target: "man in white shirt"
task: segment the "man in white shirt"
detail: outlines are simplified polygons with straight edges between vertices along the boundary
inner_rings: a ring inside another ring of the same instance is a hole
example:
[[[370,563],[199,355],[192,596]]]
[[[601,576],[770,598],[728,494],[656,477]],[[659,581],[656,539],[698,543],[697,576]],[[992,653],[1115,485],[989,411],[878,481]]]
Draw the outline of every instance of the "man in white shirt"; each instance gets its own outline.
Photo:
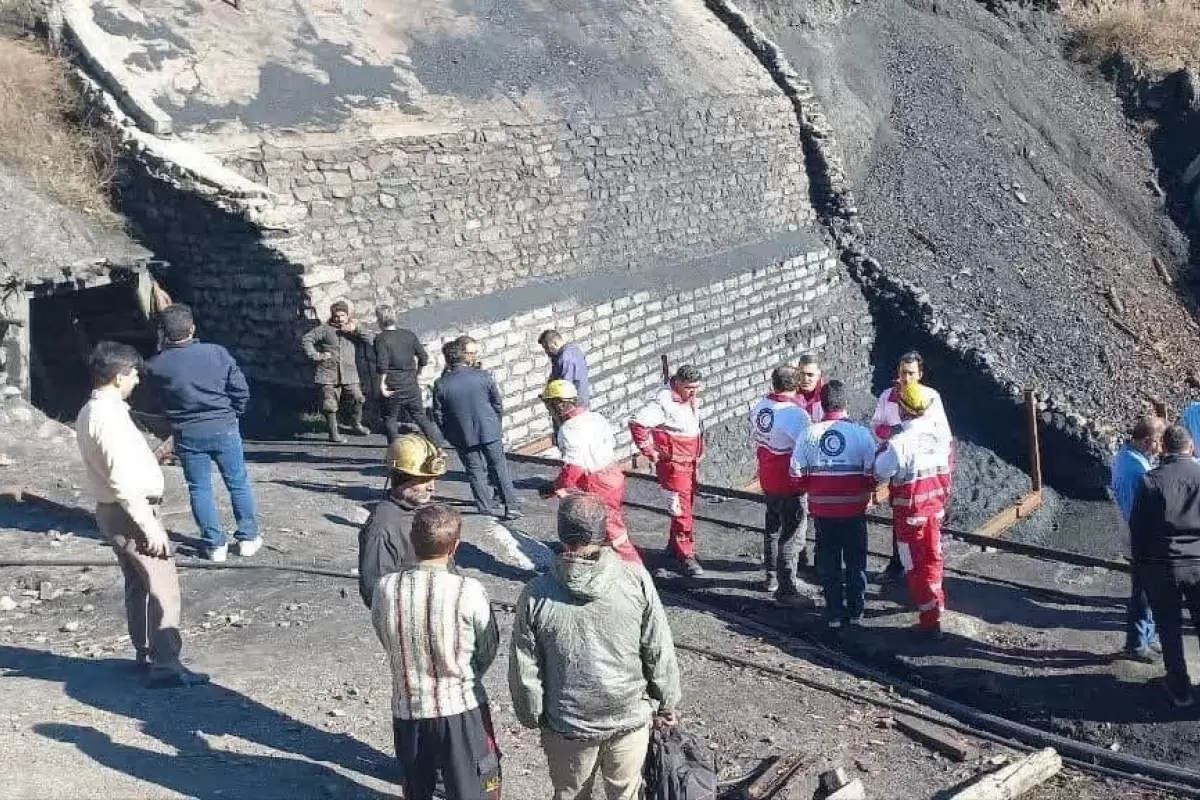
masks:
[[[94,390],[77,418],[77,441],[91,493],[97,501],[95,517],[99,528],[115,551],[125,579],[125,600],[128,628],[139,666],[148,674],[150,688],[186,687],[207,683],[208,676],[185,669],[179,660],[181,601],[175,562],[169,540],[158,514],[164,488],[163,473],[143,435],[132,422],[126,400],[138,384],[141,358],[131,346],[101,341],[90,356],[89,364]]]

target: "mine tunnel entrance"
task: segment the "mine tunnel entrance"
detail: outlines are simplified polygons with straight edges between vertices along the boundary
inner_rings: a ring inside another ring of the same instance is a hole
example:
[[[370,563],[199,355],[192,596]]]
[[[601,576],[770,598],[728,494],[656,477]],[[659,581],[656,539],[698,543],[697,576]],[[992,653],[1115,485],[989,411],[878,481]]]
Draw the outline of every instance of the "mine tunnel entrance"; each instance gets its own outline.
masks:
[[[64,421],[73,421],[91,393],[87,362],[90,351],[100,341],[109,340],[131,345],[146,358],[155,351],[156,339],[148,306],[139,299],[139,274],[113,274],[110,284],[32,297],[30,301],[30,388],[32,403],[49,416]]]

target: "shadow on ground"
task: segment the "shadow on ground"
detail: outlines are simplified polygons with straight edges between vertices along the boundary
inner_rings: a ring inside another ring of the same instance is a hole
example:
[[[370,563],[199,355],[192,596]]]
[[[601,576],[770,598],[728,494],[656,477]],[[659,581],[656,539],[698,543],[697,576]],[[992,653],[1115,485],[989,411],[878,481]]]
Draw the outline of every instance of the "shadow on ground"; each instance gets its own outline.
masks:
[[[227,688],[213,685],[185,690],[149,691],[140,686],[131,661],[81,659],[28,649],[0,645],[0,668],[6,677],[61,683],[66,696],[93,708],[139,721],[141,730],[178,754],[144,749],[113,741],[107,734],[86,725],[47,723],[33,728],[40,736],[74,745],[100,764],[190,797],[215,799],[235,797],[281,798],[338,796],[374,800],[389,797],[340,774],[333,766],[391,781],[393,759],[348,735],[326,732],[294,719]],[[206,737],[232,736],[286,755],[256,755],[231,753],[214,748]]]

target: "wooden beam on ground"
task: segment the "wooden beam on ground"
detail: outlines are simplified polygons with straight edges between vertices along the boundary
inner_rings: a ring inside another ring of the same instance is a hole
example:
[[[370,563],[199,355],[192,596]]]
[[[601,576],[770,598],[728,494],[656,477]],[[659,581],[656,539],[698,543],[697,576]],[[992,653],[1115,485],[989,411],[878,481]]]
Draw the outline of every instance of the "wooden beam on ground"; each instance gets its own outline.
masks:
[[[1053,748],[1046,748],[1029,755],[995,772],[982,776],[965,788],[950,796],[947,800],[1015,800],[1060,772],[1062,768],[1062,759]]]
[[[817,756],[804,752],[797,752],[790,756],[775,759],[765,771],[760,776],[741,792],[742,800],[768,800],[776,795],[787,783],[797,771],[816,762]]]
[[[553,439],[549,436],[544,436],[519,447],[515,452],[519,455],[526,456],[533,456],[545,452],[553,447]]]
[[[904,715],[896,715],[895,726],[911,738],[953,760],[960,763],[979,755],[976,748],[950,731]]]
[[[1042,493],[1038,491],[1027,494],[1021,497],[1016,504],[1003,510],[972,531],[975,535],[989,537],[996,537],[1040,508],[1043,502]]]

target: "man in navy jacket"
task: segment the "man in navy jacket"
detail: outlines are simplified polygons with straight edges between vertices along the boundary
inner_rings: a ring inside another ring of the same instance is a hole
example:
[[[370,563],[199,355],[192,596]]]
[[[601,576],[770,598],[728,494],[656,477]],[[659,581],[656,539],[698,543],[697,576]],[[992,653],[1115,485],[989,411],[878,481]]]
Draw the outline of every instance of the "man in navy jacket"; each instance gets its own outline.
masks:
[[[237,527],[235,535],[237,554],[248,557],[260,550],[262,543],[256,513],[256,505],[246,468],[239,422],[250,400],[246,378],[228,350],[218,345],[196,341],[193,314],[187,305],[174,304],[161,311],[160,320],[165,342],[164,351],[150,360],[146,367],[147,384],[154,390],[163,413],[173,429],[176,451],[188,486],[193,517],[201,533],[206,557],[217,563],[227,560],[228,542],[215,501],[212,486],[212,466],[215,461],[229,493]]]
[[[447,441],[458,450],[464,465],[478,511],[483,514],[492,514],[488,477],[489,468],[493,471],[506,508],[504,519],[520,519],[519,502],[508,471],[503,448],[501,421],[503,411],[500,393],[490,373],[470,365],[463,341],[455,340],[443,348],[447,364],[447,371],[435,381],[433,389],[433,415]]]

